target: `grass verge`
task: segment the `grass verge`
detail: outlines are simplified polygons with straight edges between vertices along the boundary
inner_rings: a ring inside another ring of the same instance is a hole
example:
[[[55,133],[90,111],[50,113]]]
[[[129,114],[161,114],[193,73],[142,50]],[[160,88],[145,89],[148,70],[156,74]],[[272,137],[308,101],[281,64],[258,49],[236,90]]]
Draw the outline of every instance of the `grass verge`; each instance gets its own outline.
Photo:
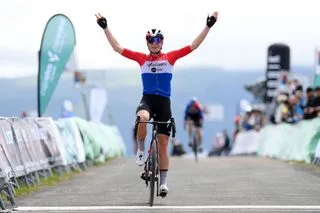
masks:
[[[307,163],[304,161],[291,160],[286,162],[290,163],[289,164],[297,166],[303,168],[309,169],[313,171],[314,172],[319,172],[320,174],[320,167],[316,165],[309,163]]]

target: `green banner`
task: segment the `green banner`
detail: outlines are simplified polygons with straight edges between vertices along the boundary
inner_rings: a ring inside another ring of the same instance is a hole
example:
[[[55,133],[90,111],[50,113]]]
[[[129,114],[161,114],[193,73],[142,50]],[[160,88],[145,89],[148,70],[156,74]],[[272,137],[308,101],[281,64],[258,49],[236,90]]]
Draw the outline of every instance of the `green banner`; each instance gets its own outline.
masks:
[[[288,124],[284,123],[275,125],[268,125],[263,128],[260,132],[260,138],[259,145],[257,153],[261,156],[265,156],[272,157],[285,160],[293,160],[304,161],[310,163],[314,157],[316,150],[317,145],[320,137],[320,118],[316,118],[311,120],[305,120],[301,121],[296,124]]]
[[[39,61],[38,84],[38,114],[40,118],[43,115],[49,103],[55,88],[66,65],[69,59],[73,52],[76,43],[75,32],[73,25],[69,18],[62,14],[56,14],[49,19],[45,28],[43,35],[40,49],[39,54]]]

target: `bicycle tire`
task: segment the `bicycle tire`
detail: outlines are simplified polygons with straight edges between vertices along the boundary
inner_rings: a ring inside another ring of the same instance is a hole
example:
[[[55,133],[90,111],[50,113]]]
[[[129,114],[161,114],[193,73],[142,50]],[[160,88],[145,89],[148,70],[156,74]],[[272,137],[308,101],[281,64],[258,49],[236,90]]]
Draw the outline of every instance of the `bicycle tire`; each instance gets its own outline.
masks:
[[[150,159],[151,163],[150,168],[151,175],[150,176],[150,180],[149,189],[150,187],[149,202],[150,206],[153,206],[155,190],[155,186],[156,168],[157,152],[156,147],[156,141],[152,141],[151,157]]]
[[[196,136],[194,133],[193,140],[193,149],[195,157],[195,160],[197,163],[198,159],[198,145],[196,137]]]

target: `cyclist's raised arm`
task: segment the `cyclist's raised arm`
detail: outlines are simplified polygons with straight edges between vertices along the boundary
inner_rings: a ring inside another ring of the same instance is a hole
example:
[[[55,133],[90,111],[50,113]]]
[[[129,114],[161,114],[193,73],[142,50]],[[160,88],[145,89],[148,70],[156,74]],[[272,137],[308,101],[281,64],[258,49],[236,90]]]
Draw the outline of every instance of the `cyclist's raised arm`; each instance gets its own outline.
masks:
[[[97,19],[97,22],[102,29],[103,29],[105,34],[107,38],[107,39],[112,47],[114,51],[118,52],[119,54],[123,54],[122,53],[124,49],[118,42],[114,37],[110,31],[107,25],[107,21],[105,17],[104,17],[99,13],[95,15]]]
[[[196,38],[192,43],[192,44],[177,50],[172,51],[167,53],[169,63],[172,65],[180,58],[181,58],[187,55],[197,48],[203,41],[208,33],[210,29],[215,23],[218,17],[218,12],[214,12],[211,17],[207,17],[207,20],[205,28],[203,30]]]
[[[208,15],[205,28],[202,31],[196,38],[192,43],[190,46],[190,47],[192,51],[198,48],[205,38],[210,30],[210,28],[214,25],[218,18],[218,12],[214,12],[210,17]]]

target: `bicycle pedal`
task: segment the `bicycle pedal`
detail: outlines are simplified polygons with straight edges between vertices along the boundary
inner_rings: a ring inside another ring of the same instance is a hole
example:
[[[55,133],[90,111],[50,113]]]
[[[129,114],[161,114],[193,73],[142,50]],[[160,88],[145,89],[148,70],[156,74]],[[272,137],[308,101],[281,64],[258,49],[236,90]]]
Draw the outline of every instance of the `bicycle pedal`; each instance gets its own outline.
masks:
[[[160,194],[160,197],[164,198],[168,195],[167,194],[166,192],[160,192],[159,196]]]
[[[146,173],[142,173],[141,175],[141,179],[145,180],[144,181],[148,180],[148,177]]]

